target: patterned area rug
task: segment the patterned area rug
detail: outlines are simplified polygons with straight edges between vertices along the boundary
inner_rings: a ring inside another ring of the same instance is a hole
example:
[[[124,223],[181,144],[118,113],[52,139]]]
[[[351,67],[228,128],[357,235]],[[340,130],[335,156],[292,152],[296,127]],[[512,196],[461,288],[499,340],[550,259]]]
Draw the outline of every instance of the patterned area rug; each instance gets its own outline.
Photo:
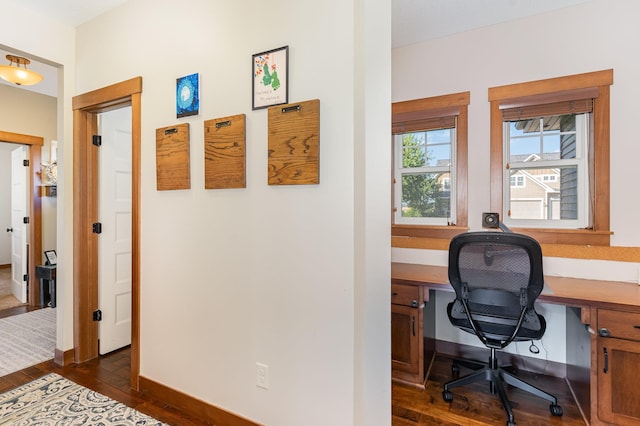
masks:
[[[83,425],[120,426],[134,425],[138,426],[147,425],[166,425],[161,422],[96,392],[70,381],[54,373],[52,373],[0,395],[0,424],[23,425],[43,425],[52,426]]]
[[[53,358],[54,354],[56,337],[56,310],[52,308],[45,308],[26,313],[0,319],[0,377],[8,374]]]

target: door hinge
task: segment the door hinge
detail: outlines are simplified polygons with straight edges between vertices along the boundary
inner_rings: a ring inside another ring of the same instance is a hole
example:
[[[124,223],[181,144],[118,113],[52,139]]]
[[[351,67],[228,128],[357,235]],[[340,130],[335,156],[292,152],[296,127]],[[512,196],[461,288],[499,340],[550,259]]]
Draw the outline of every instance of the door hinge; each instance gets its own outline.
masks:
[[[24,159],[23,162],[23,166],[28,167],[29,165],[29,161],[28,159]]]
[[[29,280],[29,276],[28,274],[24,274],[23,276],[23,280],[24,282],[28,282]]]
[[[29,217],[23,217],[23,224],[29,224]]]
[[[99,135],[93,135],[92,138],[92,144],[98,147],[102,145],[101,136]]]
[[[99,222],[97,222],[92,224],[92,232],[95,234],[101,234],[102,232],[102,224]]]
[[[100,309],[98,309],[93,312],[93,321],[98,322],[102,320],[102,313]]]

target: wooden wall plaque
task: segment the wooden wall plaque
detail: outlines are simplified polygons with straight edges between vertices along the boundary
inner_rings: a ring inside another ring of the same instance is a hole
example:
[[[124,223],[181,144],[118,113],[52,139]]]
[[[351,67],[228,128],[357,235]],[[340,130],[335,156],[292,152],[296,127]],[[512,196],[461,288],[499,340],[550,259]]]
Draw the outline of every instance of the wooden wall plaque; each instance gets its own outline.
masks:
[[[205,189],[246,188],[246,126],[245,113],[216,119],[206,120],[204,124]]]
[[[268,185],[276,185],[319,184],[319,158],[320,104],[319,99],[301,102],[275,106],[268,109]]]
[[[189,123],[184,123],[178,125],[156,129],[156,161],[157,183],[157,190],[165,190],[190,189],[190,154]]]

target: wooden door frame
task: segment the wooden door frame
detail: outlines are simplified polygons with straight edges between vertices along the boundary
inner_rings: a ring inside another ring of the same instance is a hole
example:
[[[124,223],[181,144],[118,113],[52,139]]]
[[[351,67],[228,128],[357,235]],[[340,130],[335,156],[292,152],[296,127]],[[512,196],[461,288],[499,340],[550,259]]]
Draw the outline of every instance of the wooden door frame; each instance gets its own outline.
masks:
[[[132,389],[138,390],[140,365],[139,333],[140,279],[140,194],[141,106],[142,77],[136,77],[131,79],[87,93],[73,97],[72,102],[74,128],[73,175],[74,186],[73,195],[74,217],[73,221],[74,265],[73,278],[74,302],[74,358],[76,363],[81,363],[98,357],[98,323],[93,321],[93,312],[98,309],[98,247],[97,234],[92,233],[92,224],[98,221],[98,158],[97,151],[92,143],[92,136],[97,133],[97,118],[100,113],[131,105],[132,137],[132,257],[131,261],[132,273],[131,373],[130,378]]]
[[[40,171],[36,169],[36,165],[41,165],[41,150],[44,143],[44,138],[36,136],[0,131],[0,142],[4,142],[29,146],[29,163],[30,167],[29,182],[31,197],[29,197],[29,221],[30,229],[28,241],[29,243],[28,258],[29,294],[27,303],[32,306],[39,306],[40,289],[36,279],[35,268],[42,263],[42,225],[41,202],[40,188],[41,184]]]

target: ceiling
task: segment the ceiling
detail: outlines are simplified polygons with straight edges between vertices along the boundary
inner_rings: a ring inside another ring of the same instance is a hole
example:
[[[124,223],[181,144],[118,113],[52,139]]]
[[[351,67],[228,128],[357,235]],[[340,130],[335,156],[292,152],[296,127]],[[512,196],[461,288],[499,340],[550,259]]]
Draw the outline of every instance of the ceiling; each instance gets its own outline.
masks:
[[[32,9],[34,13],[41,14],[75,27],[94,18],[99,15],[122,4],[128,0],[6,0],[18,5],[23,8]],[[22,89],[57,97],[57,68],[38,61],[21,52],[11,51],[10,49],[4,50],[0,44],[0,64],[6,64],[10,63],[4,58],[8,54],[17,54],[27,57],[33,62],[27,67],[43,75],[43,81],[33,86],[18,86]],[[5,84],[17,87],[12,84],[0,79],[0,84]]]
[[[392,0],[392,47],[398,47],[446,36],[517,19],[594,0]],[[126,2],[128,0],[6,0],[17,4],[21,7],[32,9],[34,13],[43,14],[75,27]],[[57,97],[57,68],[32,60],[30,68],[43,74],[44,81],[34,86],[22,86],[21,88]],[[0,49],[0,63],[7,53],[18,53]],[[1,79],[0,84],[10,84]]]
[[[451,35],[504,22],[515,20],[529,16],[536,15],[590,1],[593,0],[392,0],[392,47],[398,47],[419,42]]]

